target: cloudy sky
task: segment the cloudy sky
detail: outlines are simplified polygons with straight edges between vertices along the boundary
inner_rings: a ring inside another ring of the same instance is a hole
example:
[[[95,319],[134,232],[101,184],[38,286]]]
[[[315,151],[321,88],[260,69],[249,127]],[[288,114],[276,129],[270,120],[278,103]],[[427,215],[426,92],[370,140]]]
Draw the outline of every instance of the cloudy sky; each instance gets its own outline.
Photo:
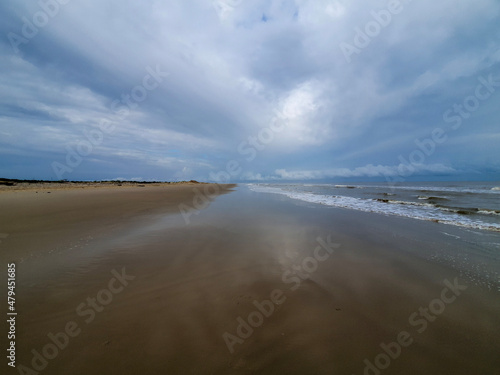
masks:
[[[500,180],[500,3],[496,0],[349,1],[345,0],[140,0],[59,0],[25,1],[6,0],[0,3],[0,177],[83,180],[123,178],[127,179],[249,181],[407,179],[467,179]]]

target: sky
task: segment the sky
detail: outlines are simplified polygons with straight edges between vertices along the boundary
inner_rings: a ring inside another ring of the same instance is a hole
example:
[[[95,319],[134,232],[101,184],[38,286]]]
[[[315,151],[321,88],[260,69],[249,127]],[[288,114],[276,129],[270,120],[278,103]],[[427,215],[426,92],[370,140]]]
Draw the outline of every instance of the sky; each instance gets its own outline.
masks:
[[[142,0],[59,0],[23,1],[7,0],[0,3],[0,177],[25,179],[70,180],[128,179],[135,180],[244,182],[318,181],[500,180],[500,2],[496,0],[416,0],[364,1],[330,0]]]

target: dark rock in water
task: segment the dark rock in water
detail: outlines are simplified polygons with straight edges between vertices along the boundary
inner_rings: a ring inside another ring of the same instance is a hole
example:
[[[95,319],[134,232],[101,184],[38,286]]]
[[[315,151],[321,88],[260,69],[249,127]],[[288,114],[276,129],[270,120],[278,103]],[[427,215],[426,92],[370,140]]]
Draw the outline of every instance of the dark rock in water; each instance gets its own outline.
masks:
[[[377,198],[377,201],[385,203],[388,203],[389,201],[390,200],[386,199]]]

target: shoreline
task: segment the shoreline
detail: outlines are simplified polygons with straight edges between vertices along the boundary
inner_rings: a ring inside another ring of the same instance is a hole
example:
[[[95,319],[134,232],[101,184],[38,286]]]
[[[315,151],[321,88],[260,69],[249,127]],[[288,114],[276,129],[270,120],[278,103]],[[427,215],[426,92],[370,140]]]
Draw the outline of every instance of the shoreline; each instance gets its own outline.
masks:
[[[58,181],[36,180],[26,180],[8,179],[0,178],[0,193],[15,191],[38,190],[65,190],[74,189],[97,188],[116,188],[156,186],[167,186],[190,185],[188,186],[211,184],[204,182],[200,182],[193,180],[189,181],[169,182],[147,181],[111,181],[107,180],[103,181]]]

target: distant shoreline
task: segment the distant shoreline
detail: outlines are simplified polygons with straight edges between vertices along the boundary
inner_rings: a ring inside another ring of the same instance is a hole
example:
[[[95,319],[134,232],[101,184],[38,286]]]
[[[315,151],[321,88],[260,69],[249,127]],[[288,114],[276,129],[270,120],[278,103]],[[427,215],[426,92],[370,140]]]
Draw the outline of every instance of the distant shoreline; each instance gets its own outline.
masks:
[[[127,187],[163,186],[172,185],[188,185],[207,184],[204,182],[199,182],[194,180],[174,182],[148,181],[132,181],[116,180],[76,181],[60,180],[56,181],[42,180],[25,180],[0,178],[0,192],[27,190],[40,190],[47,189],[62,190],[71,189],[94,188]]]

